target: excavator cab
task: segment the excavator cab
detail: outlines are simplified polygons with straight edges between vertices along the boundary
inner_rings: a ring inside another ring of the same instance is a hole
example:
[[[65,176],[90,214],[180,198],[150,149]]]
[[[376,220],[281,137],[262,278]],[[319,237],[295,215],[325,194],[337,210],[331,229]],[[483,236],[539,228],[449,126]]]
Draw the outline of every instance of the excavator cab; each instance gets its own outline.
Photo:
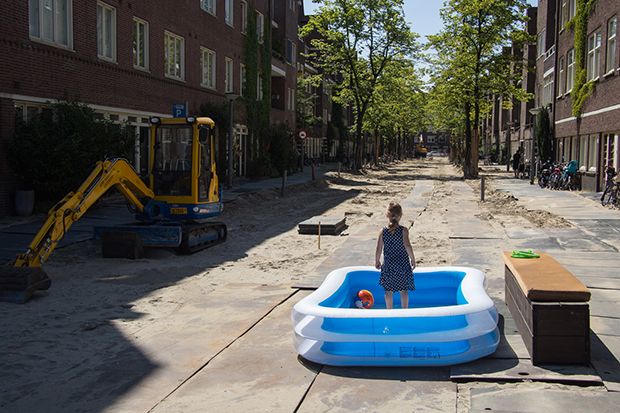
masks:
[[[150,173],[146,180],[154,194],[152,201],[145,207],[145,213],[136,217],[142,221],[193,220],[209,218],[219,215],[223,209],[221,197],[222,190],[215,173],[215,161],[213,143],[214,122],[209,118],[203,117],[197,118],[191,117],[185,118],[163,119],[153,117],[151,121],[151,166]]]

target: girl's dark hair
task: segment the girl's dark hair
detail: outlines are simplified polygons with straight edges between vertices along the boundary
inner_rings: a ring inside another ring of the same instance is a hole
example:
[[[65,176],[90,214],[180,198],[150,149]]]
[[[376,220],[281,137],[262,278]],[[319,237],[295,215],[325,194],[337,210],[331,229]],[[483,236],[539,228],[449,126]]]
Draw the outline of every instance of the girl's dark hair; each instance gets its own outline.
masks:
[[[399,222],[395,218],[402,215],[402,208],[399,203],[395,202],[390,202],[390,203],[387,209],[387,214],[389,221],[389,223],[387,227],[392,235],[399,226]]]

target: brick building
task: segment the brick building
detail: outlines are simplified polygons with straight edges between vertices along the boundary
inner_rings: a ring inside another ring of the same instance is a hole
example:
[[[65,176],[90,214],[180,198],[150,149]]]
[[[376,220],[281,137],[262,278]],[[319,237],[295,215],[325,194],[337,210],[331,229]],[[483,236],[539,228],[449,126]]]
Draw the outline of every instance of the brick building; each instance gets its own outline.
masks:
[[[248,20],[254,9],[259,40],[271,27],[271,45],[284,44],[284,54],[272,46],[271,67],[271,95],[260,97],[271,101],[270,122],[287,122],[294,131],[296,120],[296,95],[299,52],[303,45],[297,36],[300,18],[303,14],[303,3],[296,0],[180,0],[173,2],[158,0],[28,0],[6,0],[0,18],[0,44],[5,63],[0,67],[0,216],[13,214],[13,192],[20,184],[7,163],[4,142],[12,138],[15,113],[27,120],[46,108],[47,102],[68,98],[87,104],[103,117],[116,121],[126,121],[135,128],[138,148],[148,140],[148,116],[172,117],[174,105],[186,104],[187,114],[199,114],[201,104],[228,105],[227,92],[242,94],[245,73],[244,42]],[[242,150],[247,144],[247,128],[244,124],[243,104],[236,100],[234,104],[237,146]],[[247,161],[244,151],[237,151],[238,174],[244,174]],[[141,171],[147,167],[138,149],[134,162]]]
[[[537,26],[536,86],[535,107],[549,106],[554,138],[555,161],[566,161],[575,160],[579,161],[582,188],[595,191],[601,190],[605,178],[604,173],[606,164],[616,168],[620,167],[620,154],[618,150],[620,134],[620,76],[617,31],[620,3],[615,0],[597,0],[585,21],[585,28],[582,39],[583,48],[579,47],[580,42],[577,22],[583,15],[579,8],[580,3],[576,0],[539,0]],[[579,89],[579,69],[584,70],[587,93],[580,107],[576,105],[572,93]],[[582,48],[582,57],[578,54]]]

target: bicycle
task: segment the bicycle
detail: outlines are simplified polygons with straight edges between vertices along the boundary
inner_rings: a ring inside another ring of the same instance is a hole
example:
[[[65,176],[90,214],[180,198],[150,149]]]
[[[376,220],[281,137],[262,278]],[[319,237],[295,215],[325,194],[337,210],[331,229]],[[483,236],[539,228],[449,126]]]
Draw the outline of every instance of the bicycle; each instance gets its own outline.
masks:
[[[576,173],[578,168],[578,161],[570,161],[564,169],[561,181],[560,182],[559,189],[571,190],[577,190],[578,186],[577,177]]]
[[[620,192],[619,183],[615,181],[616,174],[615,168],[608,166],[606,172],[606,186],[602,196],[601,197],[601,202],[603,206],[607,206],[611,203],[613,207],[620,207]]]

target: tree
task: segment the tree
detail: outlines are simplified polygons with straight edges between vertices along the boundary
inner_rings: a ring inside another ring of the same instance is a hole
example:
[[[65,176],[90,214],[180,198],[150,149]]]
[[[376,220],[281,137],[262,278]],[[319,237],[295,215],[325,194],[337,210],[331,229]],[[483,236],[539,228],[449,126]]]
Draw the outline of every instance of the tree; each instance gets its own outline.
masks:
[[[542,162],[544,162],[552,158],[552,146],[549,111],[545,105],[541,110],[538,116],[538,121],[536,127],[536,138],[538,153]]]
[[[118,124],[106,119],[97,119],[94,109],[75,101],[57,101],[39,115],[26,122],[16,117],[14,141],[9,144],[9,160],[25,185],[36,191],[38,201],[56,203],[69,192],[77,190],[94,168],[97,162],[113,156],[131,159],[135,143],[135,132],[125,124]]]
[[[522,77],[523,57],[516,53],[504,53],[504,47],[520,51],[522,46],[533,41],[533,37],[527,34],[524,24],[526,20],[525,10],[527,6],[524,0],[449,0],[441,11],[444,29],[434,36],[429,36],[430,44],[437,52],[434,79],[436,84],[441,81],[448,85],[451,90],[442,93],[450,95],[450,102],[455,110],[461,110],[463,114],[465,145],[462,162],[465,176],[477,176],[477,169],[473,164],[478,148],[473,148],[475,130],[479,127],[482,107],[485,103],[487,95],[491,93],[519,100],[526,100],[531,97],[517,85]]]
[[[412,33],[404,18],[403,0],[325,0],[317,12],[302,29],[302,36],[313,36],[310,43],[318,50],[311,55],[314,59],[315,64],[327,74],[339,76],[342,80],[342,87],[335,90],[334,99],[338,104],[352,104],[356,131],[356,165],[360,166],[362,157],[361,145],[364,119],[368,109],[375,97],[377,85],[387,65],[397,57],[412,55],[417,52],[416,35]],[[319,84],[321,79],[317,77],[314,84]]]
[[[428,122],[424,109],[426,97],[426,93],[422,90],[422,81],[419,73],[415,69],[413,61],[406,59],[395,59],[387,65],[384,73],[377,85],[376,96],[369,107],[363,129],[370,131],[375,131],[375,136],[384,135],[392,142],[409,134],[424,129]],[[377,150],[375,156],[379,155]]]

